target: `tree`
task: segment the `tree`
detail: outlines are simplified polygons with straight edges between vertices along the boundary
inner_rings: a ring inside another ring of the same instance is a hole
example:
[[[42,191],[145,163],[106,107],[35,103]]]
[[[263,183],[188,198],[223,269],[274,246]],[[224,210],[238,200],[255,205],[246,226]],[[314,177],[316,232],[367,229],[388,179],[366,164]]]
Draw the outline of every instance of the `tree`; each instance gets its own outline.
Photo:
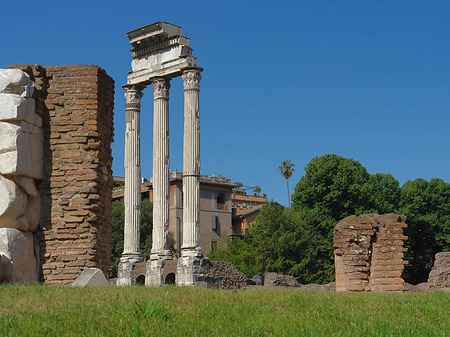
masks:
[[[233,187],[232,193],[241,195],[245,195],[247,194],[243,188],[244,184],[241,182],[234,182],[233,184],[237,186],[234,189]]]
[[[257,185],[256,185],[253,191],[255,196],[258,195],[258,197],[261,192],[261,187],[260,187]]]
[[[305,174],[297,184],[292,198],[295,209],[303,211],[307,218],[305,231],[314,243],[314,247],[307,256],[314,261],[308,271],[316,282],[331,282],[334,278],[334,259],[333,238],[334,228],[339,220],[350,215],[359,215],[365,213],[383,213],[396,211],[400,193],[399,183],[391,175],[383,174],[370,175],[365,168],[357,161],[332,154],[328,154],[323,156],[314,158],[308,164],[305,169]]]
[[[409,237],[406,243],[407,250],[406,257],[409,263],[406,267],[410,283],[417,283],[426,281],[429,273],[434,263],[434,257],[437,252],[444,251],[450,251],[450,185],[441,179],[433,178],[429,182],[421,178],[415,180],[406,182],[401,188],[400,209],[400,213],[407,215],[408,226],[404,233]]]
[[[117,277],[117,268],[124,246],[124,201],[123,198],[112,202],[112,222],[111,245],[111,258],[112,266],[110,274],[110,277]],[[149,258],[152,245],[152,230],[153,226],[152,217],[153,206],[149,199],[143,199],[141,203],[141,222],[140,245],[140,249],[144,258],[148,259]]]
[[[288,200],[289,204],[289,209],[291,206],[290,194],[289,189],[289,179],[292,175],[295,170],[294,171],[294,167],[295,165],[291,163],[291,159],[282,161],[281,166],[279,166],[279,170],[284,178],[286,179],[287,185]]]

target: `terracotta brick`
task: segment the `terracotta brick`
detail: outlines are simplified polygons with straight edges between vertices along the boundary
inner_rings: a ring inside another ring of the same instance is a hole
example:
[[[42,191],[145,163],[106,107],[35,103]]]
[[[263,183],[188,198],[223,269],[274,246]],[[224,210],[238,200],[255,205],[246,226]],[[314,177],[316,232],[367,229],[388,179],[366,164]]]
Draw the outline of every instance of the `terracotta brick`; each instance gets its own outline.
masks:
[[[407,250],[403,245],[403,241],[408,238],[402,234],[406,224],[406,217],[393,214],[380,215],[374,214],[366,214],[358,217],[352,216],[339,221],[335,229],[334,238],[336,273],[336,280],[340,280],[336,291],[362,291],[358,286],[364,286],[364,282],[370,282],[372,291],[391,291],[389,287],[394,286],[398,290],[398,284],[405,282],[401,278],[404,267],[407,262],[403,260],[404,254]],[[370,290],[367,286],[366,290]]]
[[[41,276],[43,281],[49,284],[71,284],[85,266],[98,267],[106,274],[110,267],[110,242],[111,196],[112,192],[111,147],[113,136],[114,81],[101,69],[95,66],[48,66],[44,67],[32,65],[33,77],[44,84],[41,91],[37,90],[37,114],[43,117],[44,138],[51,144],[44,149],[44,177],[40,190],[42,198],[42,226],[38,232],[41,248],[41,265],[46,268]],[[96,208],[90,207],[89,203],[96,203]],[[102,166],[106,168],[106,175],[101,170]]]

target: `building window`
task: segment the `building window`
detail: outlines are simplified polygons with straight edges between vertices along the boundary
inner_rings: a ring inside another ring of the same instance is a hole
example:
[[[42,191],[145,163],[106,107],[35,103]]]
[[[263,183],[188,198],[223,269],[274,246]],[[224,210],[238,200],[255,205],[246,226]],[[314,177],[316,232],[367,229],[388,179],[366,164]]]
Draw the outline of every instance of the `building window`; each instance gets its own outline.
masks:
[[[219,217],[220,216],[212,215],[212,221],[211,226],[212,224],[212,230],[216,231],[219,230],[220,226],[220,222]]]
[[[219,194],[217,197],[216,202],[217,200],[217,209],[220,210],[225,210],[225,199],[223,195],[224,194]]]

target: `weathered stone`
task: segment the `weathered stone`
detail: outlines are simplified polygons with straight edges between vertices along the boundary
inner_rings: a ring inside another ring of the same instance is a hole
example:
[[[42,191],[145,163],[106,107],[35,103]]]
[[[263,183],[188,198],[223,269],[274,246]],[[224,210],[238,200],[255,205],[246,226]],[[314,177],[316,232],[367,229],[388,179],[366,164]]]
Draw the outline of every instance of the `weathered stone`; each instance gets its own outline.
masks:
[[[81,274],[72,284],[73,287],[77,286],[79,287],[92,286],[96,287],[103,286],[109,286],[110,284],[101,270],[97,268],[85,268]]]
[[[0,227],[13,228],[24,230],[28,230],[28,224],[24,216],[28,199],[26,195],[18,185],[12,180],[0,175]]]
[[[0,93],[16,94],[20,95],[24,97],[32,97],[33,93],[33,86],[30,80],[30,76],[21,70],[17,69],[0,69]]]
[[[4,122],[0,122],[0,133],[2,136],[2,141],[0,144],[0,174],[6,175],[10,174],[19,175],[23,175],[37,179],[42,179],[43,165],[43,135],[41,129],[31,124],[22,121],[15,124]]]
[[[15,122],[20,121],[24,121],[38,127],[42,127],[42,118],[35,113],[35,103],[34,99],[30,98],[25,98],[21,96],[13,94],[0,94],[0,121]]]
[[[39,262],[35,250],[33,234],[27,231],[26,232],[11,228],[0,228],[0,248],[1,266],[0,281],[4,282],[23,283],[27,283],[38,282],[38,266]]]
[[[40,194],[37,192],[36,196],[29,196],[25,211],[25,215],[27,220],[27,230],[34,232],[38,229],[39,225],[40,218],[41,200]]]
[[[247,280],[246,276],[237,269],[234,265],[227,261],[210,261],[210,265],[205,275],[205,281],[208,288],[221,289],[235,289],[244,288],[247,284]]]
[[[327,284],[313,284],[315,283],[309,284],[301,285],[298,287],[302,290],[314,291],[321,292],[333,292],[337,289],[336,288],[335,282],[331,282]]]
[[[272,272],[264,276],[264,286],[272,286],[293,287],[299,287],[300,285],[297,281],[293,276],[288,276],[275,273]]]
[[[430,289],[437,289],[450,290],[450,252],[440,252],[435,255],[435,262],[433,267],[429,275],[428,281],[428,285]]]
[[[140,151],[140,103],[142,96],[142,91],[143,87],[139,86],[125,87],[126,107],[126,126],[125,149],[125,178],[126,184],[124,200],[125,204],[124,233],[124,250],[121,259],[122,264],[118,270],[122,270],[118,278],[118,285],[127,285],[132,283],[131,272],[135,263],[142,261],[142,256],[139,250],[140,232],[141,184]]]
[[[29,177],[18,175],[13,175],[9,177],[7,177],[11,179],[29,196],[35,197],[38,194],[35,183],[33,179]]]

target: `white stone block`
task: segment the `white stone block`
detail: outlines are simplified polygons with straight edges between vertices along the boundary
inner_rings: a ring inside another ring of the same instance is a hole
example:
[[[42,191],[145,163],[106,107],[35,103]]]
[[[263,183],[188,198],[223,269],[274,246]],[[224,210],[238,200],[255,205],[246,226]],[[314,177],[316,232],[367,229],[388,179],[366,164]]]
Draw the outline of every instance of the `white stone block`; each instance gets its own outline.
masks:
[[[41,127],[42,125],[42,119],[35,112],[35,103],[34,99],[30,98],[25,98],[15,94],[8,94],[0,93],[0,121],[25,121],[36,126]]]
[[[1,261],[0,268],[0,281],[18,283],[29,283],[38,282],[38,271],[39,266],[38,257],[35,252],[35,248],[33,233],[29,232],[26,232],[11,228],[0,228],[0,257]]]
[[[26,218],[24,218],[25,211],[28,199],[27,195],[22,190],[13,180],[0,176],[0,227],[13,228],[28,230],[28,224]]]
[[[14,176],[7,177],[11,179],[17,184],[18,184],[21,189],[29,196],[36,197],[38,192],[37,191],[35,183],[33,179],[29,177],[23,176],[14,175]]]
[[[24,97],[32,97],[34,90],[34,86],[30,80],[29,75],[21,70],[17,69],[0,69],[0,93],[7,93],[16,94],[20,95]]]
[[[14,174],[23,175],[37,179],[42,179],[43,169],[43,133],[41,129],[26,122],[22,122],[15,124],[4,122],[0,122],[0,137],[2,141],[0,144],[0,174],[7,175]]]
[[[72,286],[74,287],[77,286],[81,287],[90,286],[110,286],[110,285],[105,276],[101,270],[97,268],[86,268],[77,279],[73,282]]]

